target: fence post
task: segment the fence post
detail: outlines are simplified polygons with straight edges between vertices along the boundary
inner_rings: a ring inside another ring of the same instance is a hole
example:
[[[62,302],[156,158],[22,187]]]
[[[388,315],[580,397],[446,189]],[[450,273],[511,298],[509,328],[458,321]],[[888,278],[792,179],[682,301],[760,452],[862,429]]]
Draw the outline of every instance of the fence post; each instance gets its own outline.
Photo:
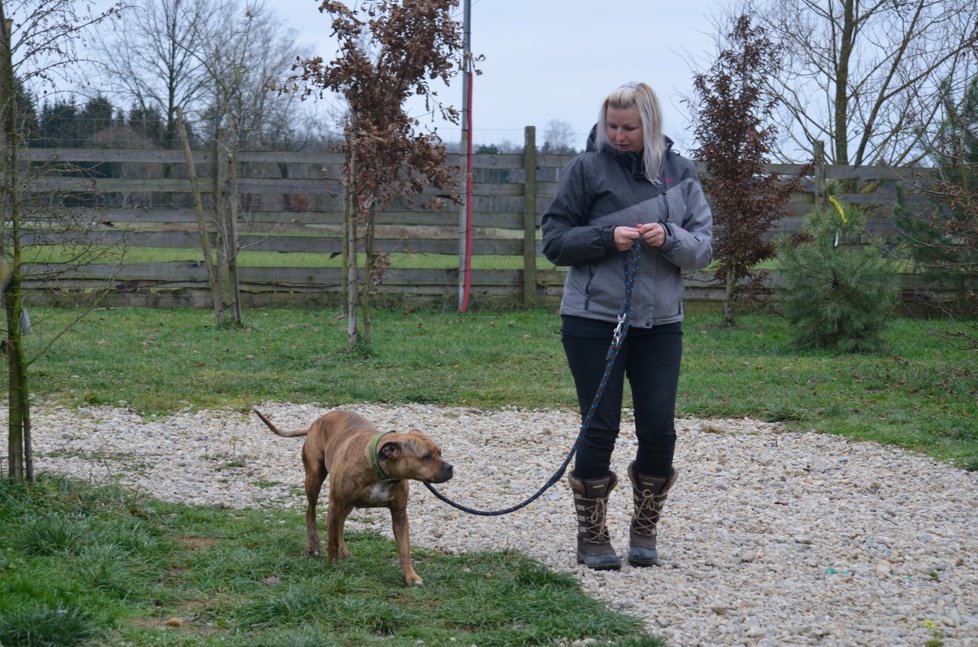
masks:
[[[814,191],[814,204],[813,206],[815,210],[821,209],[825,206],[827,198],[825,191],[826,171],[824,142],[820,140],[813,142],[814,173],[815,171],[814,180],[815,184]]]
[[[526,126],[524,140],[524,169],[525,173],[524,190],[524,258],[523,281],[523,307],[532,307],[536,301],[536,285],[537,281],[536,268],[536,209],[537,195],[536,172],[537,168],[535,126]]]

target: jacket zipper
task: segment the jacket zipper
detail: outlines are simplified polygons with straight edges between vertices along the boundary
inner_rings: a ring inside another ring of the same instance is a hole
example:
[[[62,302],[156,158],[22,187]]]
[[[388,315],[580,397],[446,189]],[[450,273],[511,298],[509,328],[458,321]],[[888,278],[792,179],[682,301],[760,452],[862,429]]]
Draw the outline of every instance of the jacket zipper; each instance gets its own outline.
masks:
[[[585,287],[585,293],[584,310],[589,312],[590,294],[590,287],[592,283],[595,273],[595,268],[592,263],[588,268],[588,275],[589,275],[587,283]]]

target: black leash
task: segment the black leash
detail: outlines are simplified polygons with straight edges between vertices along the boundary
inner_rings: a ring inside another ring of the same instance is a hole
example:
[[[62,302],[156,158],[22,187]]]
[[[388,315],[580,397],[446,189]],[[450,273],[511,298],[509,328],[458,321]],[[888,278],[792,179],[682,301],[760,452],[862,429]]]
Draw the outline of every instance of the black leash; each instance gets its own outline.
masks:
[[[579,433],[572,447],[556,473],[535,493],[519,504],[503,509],[492,511],[477,510],[454,501],[443,495],[428,482],[424,483],[425,487],[440,500],[466,513],[482,516],[498,516],[507,514],[523,508],[538,498],[548,489],[558,482],[565,472],[588,428],[597,409],[624,340],[628,332],[633,288],[638,274],[640,255],[640,244],[636,242],[633,246],[630,255],[624,255],[625,297],[617,318],[617,323],[607,355],[604,374],[587,413],[581,425]]]

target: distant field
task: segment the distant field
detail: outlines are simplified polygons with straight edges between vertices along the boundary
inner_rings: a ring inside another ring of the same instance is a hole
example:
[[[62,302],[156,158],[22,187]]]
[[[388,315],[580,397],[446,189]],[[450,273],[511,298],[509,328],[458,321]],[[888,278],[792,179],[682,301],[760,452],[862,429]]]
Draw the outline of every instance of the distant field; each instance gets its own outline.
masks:
[[[239,265],[246,267],[341,267],[341,257],[324,254],[293,252],[289,253],[273,252],[243,251],[238,255]],[[203,261],[202,251],[195,249],[137,247],[126,250],[123,259],[125,263],[131,264],[176,261]],[[390,254],[391,267],[408,269],[450,269],[458,267],[458,256],[452,255],[417,253],[412,254]],[[518,270],[523,268],[523,256],[480,255],[472,258],[472,268],[482,270]],[[26,254],[27,262],[39,263],[68,262],[72,259],[70,250],[53,247],[31,247]],[[545,257],[537,256],[537,269],[547,270],[560,269]],[[101,262],[113,262],[121,256],[116,250],[105,250],[105,257]],[[776,259],[759,264],[758,269],[770,270],[777,269]],[[364,257],[361,253],[359,263],[363,267]]]
[[[341,267],[341,257],[322,254],[294,252],[290,253],[250,251],[243,251],[238,255],[239,265],[247,267]],[[202,251],[195,249],[160,248],[138,247],[126,250],[122,260],[129,264],[165,262],[170,261],[203,261]],[[400,253],[389,256],[393,267],[409,269],[449,269],[458,267],[459,261],[456,255],[428,254],[406,254]],[[472,257],[472,269],[493,270],[504,270],[523,269],[523,256],[484,255]],[[71,250],[55,247],[31,247],[27,255],[27,262],[38,263],[68,262],[72,259]],[[120,253],[114,250],[106,250],[103,262],[114,262],[120,259]],[[545,257],[538,257],[536,266],[540,269],[556,269]],[[361,254],[360,261],[361,267],[365,257]]]

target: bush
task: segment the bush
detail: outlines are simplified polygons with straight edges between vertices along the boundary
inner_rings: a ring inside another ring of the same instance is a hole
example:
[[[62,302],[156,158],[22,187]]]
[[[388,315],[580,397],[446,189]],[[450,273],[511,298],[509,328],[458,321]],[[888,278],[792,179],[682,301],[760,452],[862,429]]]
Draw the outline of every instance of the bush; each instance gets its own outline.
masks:
[[[867,352],[877,350],[882,346],[881,336],[899,301],[899,284],[894,263],[883,255],[881,240],[866,240],[865,215],[853,206],[847,209],[830,197],[833,208],[816,210],[807,216],[801,234],[793,238],[782,237],[776,243],[782,278],[777,287],[777,301],[782,314],[792,325],[792,341],[798,348],[835,350],[841,352]]]

